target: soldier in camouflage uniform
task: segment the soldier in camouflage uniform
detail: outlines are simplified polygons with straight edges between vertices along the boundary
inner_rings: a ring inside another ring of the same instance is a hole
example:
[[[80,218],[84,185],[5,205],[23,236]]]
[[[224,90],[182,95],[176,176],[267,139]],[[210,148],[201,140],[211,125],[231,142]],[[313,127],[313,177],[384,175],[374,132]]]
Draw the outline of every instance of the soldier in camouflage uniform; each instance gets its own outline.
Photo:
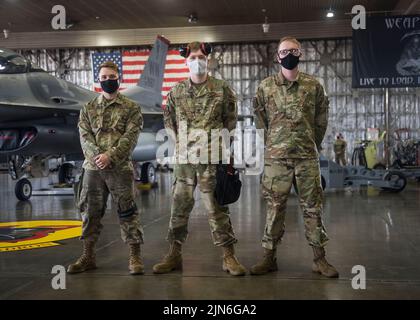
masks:
[[[284,233],[284,225],[287,201],[293,181],[295,178],[301,207],[303,211],[306,237],[314,252],[313,271],[320,273],[328,277],[338,277],[337,270],[326,261],[324,248],[328,239],[321,217],[322,211],[322,192],[318,155],[327,126],[329,102],[322,86],[314,77],[298,71],[298,62],[301,55],[300,44],[295,38],[287,37],[281,40],[278,49],[278,58],[282,67],[278,74],[267,78],[259,85],[254,103],[257,128],[264,129],[266,141],[265,166],[263,180],[263,195],[267,204],[267,216],[262,245],[264,249],[264,256],[261,262],[251,268],[251,274],[258,275],[277,270],[276,248]]]
[[[334,148],[335,158],[335,162],[340,165],[345,166],[346,166],[346,151],[347,143],[344,139],[342,134],[340,133],[339,133],[333,147]]]
[[[136,205],[134,201],[133,186],[133,167],[130,159],[133,150],[137,142],[139,134],[143,126],[143,119],[140,108],[134,101],[130,100],[118,92],[119,82],[119,73],[118,66],[112,62],[105,62],[99,68],[99,76],[103,93],[84,106],[80,112],[79,125],[80,140],[85,159],[83,166],[84,171],[80,196],[78,203],[83,222],[81,239],[83,240],[84,248],[82,256],[76,262],[68,267],[68,273],[77,273],[96,268],[94,248],[102,228],[101,220],[105,212],[108,195],[111,194],[113,200],[117,207],[122,239],[130,246],[129,265],[130,274],[143,274],[144,270],[140,255],[140,246],[143,242],[143,234]]]
[[[192,131],[201,129],[204,134],[205,138],[210,137],[211,129],[221,129],[225,128],[230,131],[236,128],[237,114],[236,100],[233,92],[225,81],[216,79],[207,75],[206,65],[208,53],[198,41],[188,44],[187,64],[190,70],[190,78],[177,84],[169,93],[166,107],[164,111],[164,120],[166,129],[175,136],[176,144],[176,153],[179,159],[174,169],[174,179],[173,198],[169,228],[167,239],[170,243],[169,253],[164,257],[162,261],[153,267],[153,272],[159,274],[182,268],[182,245],[186,240],[188,232],[187,227],[190,213],[194,206],[194,190],[199,183],[202,201],[209,215],[209,222],[214,244],[222,247],[224,252],[222,269],[233,275],[245,275],[245,269],[238,261],[234,253],[234,245],[237,241],[234,234],[230,220],[228,207],[219,206],[216,201],[214,195],[216,183],[216,164],[210,164],[211,156],[207,158],[208,162],[204,163],[200,162],[195,164],[188,160],[190,155],[195,154],[202,141],[193,139],[188,144],[185,150],[181,150],[179,134],[183,123],[187,126],[188,137]],[[207,139],[206,151],[211,152],[211,144]],[[180,163],[184,160],[188,163]]]

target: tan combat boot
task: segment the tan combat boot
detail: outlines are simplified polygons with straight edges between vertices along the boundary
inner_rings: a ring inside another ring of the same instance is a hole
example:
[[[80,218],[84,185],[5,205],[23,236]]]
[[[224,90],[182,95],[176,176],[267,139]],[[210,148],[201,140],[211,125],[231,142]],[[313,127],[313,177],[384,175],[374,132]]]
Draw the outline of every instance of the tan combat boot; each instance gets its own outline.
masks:
[[[313,272],[319,273],[329,278],[336,278],[340,277],[338,272],[333,266],[329,264],[325,257],[325,251],[323,247],[311,247],[313,248],[314,256],[314,260],[312,268]]]
[[[253,275],[261,275],[278,270],[276,255],[276,249],[272,250],[264,248],[264,255],[262,261],[261,261],[255,265],[250,269],[250,274]]]
[[[74,264],[70,264],[68,267],[67,272],[71,274],[79,273],[84,272],[88,270],[96,269],[95,254],[95,243],[94,241],[90,241],[84,240],[83,243],[83,252],[81,256]]]
[[[135,275],[140,274],[144,274],[144,266],[141,259],[140,250],[140,244],[130,244],[129,262],[129,266],[128,266],[130,274]]]
[[[161,274],[168,273],[174,270],[181,269],[182,269],[182,246],[179,242],[175,241],[173,241],[170,246],[169,253],[165,256],[161,262],[153,266],[153,272],[156,274]]]
[[[234,245],[223,246],[224,255],[223,256],[223,267],[222,265],[223,270],[230,273],[231,275],[236,276],[241,276],[246,274],[246,270],[243,265],[241,265],[235,255],[234,249]]]

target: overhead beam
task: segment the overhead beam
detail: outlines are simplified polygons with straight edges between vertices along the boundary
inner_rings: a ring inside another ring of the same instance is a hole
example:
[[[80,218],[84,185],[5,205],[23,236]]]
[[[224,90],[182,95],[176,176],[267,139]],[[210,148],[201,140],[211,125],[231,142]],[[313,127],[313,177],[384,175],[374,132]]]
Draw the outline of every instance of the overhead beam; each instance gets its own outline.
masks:
[[[400,0],[395,7],[395,9],[393,9],[399,13],[397,14],[407,15],[415,13],[419,13],[420,7],[420,0]]]
[[[197,40],[215,43],[249,42],[277,40],[286,35],[292,35],[300,39],[317,39],[350,37],[352,33],[351,20],[332,20],[328,21],[294,22],[290,23],[271,23],[269,33],[263,33],[261,24],[231,25],[208,26],[165,28],[110,30],[69,31],[10,33],[9,39],[0,38],[0,47],[12,49],[61,48],[86,48],[148,45],[154,42],[156,35],[163,35],[170,40],[172,44],[186,43]]]

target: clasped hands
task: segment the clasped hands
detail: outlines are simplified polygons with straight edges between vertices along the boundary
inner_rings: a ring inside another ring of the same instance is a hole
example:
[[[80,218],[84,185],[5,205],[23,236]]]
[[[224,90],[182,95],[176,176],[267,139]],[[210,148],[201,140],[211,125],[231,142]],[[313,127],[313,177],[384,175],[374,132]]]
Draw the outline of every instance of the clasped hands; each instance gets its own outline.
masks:
[[[104,169],[108,168],[111,164],[111,162],[110,157],[106,154],[98,154],[94,159],[95,163],[98,168],[103,170]]]

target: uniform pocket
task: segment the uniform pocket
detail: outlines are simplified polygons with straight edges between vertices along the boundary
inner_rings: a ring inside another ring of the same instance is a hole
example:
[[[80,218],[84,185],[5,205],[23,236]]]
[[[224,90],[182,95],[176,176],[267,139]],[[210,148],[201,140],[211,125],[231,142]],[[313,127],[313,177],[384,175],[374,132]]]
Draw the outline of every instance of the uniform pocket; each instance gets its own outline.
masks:
[[[78,182],[74,184],[73,188],[74,194],[74,201],[76,208],[78,208],[80,211],[80,205],[82,196],[83,186],[83,180],[85,172],[85,171],[83,168]],[[85,194],[84,197],[86,197]]]
[[[209,104],[207,112],[209,118],[214,120],[217,121],[222,121],[222,115],[224,99],[223,94],[218,93],[214,93],[209,99]]]
[[[80,182],[79,183],[77,194],[75,194],[75,204],[76,206],[79,210],[81,212],[85,211],[86,206],[88,199],[88,195],[87,188],[82,186],[84,185]]]
[[[275,193],[282,194],[286,193],[287,195],[290,191],[291,186],[293,179],[293,169],[288,169],[285,164],[283,165],[271,164],[265,166],[265,170],[263,180],[263,185],[266,190],[269,190]]]
[[[192,109],[186,97],[180,97],[175,99],[175,109],[178,121],[193,120],[194,118],[194,114]]]
[[[273,178],[268,176],[265,174],[264,174],[262,182],[263,188],[267,189],[268,190],[272,190]]]
[[[128,115],[122,115],[116,122],[114,127],[118,132],[122,134],[126,131],[127,124],[128,120],[129,122]]]
[[[272,180],[271,190],[276,193],[281,194],[287,194],[291,191],[290,190],[293,180],[293,178],[289,178],[288,176],[281,175],[274,177]]]
[[[264,168],[264,172],[262,182],[263,187],[268,190],[272,190],[273,179],[274,177],[271,164],[265,164]]]
[[[267,98],[267,110],[268,108],[270,114],[277,117],[284,118],[284,116],[282,106],[284,103],[283,99],[281,99],[281,96],[277,93],[270,93]]]
[[[119,121],[116,126],[117,131],[119,131],[122,135],[125,132],[126,128],[126,122]]]
[[[119,110],[114,110],[111,116],[111,124],[113,128],[117,131],[121,133],[124,133],[126,129],[127,123],[130,119],[129,118],[129,111],[127,108],[123,108]]]
[[[314,95],[309,92],[305,91],[302,96],[301,102],[300,107],[301,105],[301,111],[302,115],[312,123],[314,121],[315,111],[315,99]]]

